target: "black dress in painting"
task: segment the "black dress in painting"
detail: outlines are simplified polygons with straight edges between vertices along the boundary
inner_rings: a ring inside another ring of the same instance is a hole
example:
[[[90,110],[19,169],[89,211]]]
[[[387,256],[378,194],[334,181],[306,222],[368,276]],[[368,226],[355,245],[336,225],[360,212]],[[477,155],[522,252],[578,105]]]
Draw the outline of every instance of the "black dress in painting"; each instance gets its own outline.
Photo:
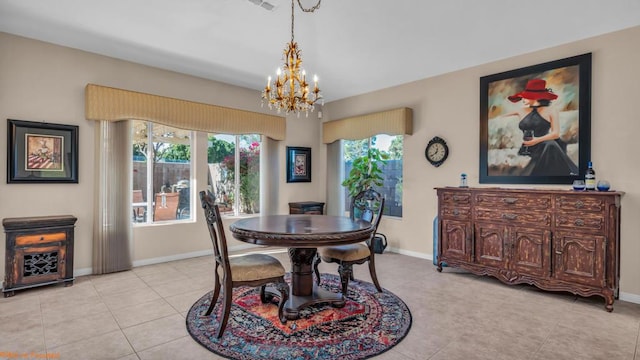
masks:
[[[561,176],[578,175],[578,169],[575,163],[566,155],[566,144],[560,139],[545,141],[529,147],[531,159],[523,170],[522,175],[527,176]],[[550,122],[544,119],[538,112],[534,107],[531,112],[522,119],[519,123],[520,130],[534,130],[534,137],[541,137],[548,134],[551,126]]]

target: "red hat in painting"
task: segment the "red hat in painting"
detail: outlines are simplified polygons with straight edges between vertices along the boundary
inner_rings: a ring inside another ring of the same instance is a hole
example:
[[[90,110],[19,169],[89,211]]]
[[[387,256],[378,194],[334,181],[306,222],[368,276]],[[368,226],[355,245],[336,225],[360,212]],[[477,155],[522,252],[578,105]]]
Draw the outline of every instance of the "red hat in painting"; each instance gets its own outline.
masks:
[[[525,90],[508,97],[511,102],[519,102],[522,98],[534,100],[555,100],[558,96],[552,92],[552,90],[546,87],[546,81],[541,79],[533,79],[528,81]]]

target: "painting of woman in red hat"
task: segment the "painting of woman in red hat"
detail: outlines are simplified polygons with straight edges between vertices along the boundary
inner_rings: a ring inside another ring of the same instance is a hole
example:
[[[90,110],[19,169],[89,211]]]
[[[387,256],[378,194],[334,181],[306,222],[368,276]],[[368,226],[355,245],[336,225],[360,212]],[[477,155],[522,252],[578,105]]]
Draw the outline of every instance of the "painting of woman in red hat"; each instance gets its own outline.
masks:
[[[519,175],[532,176],[551,176],[578,175],[578,167],[566,154],[566,143],[560,139],[560,124],[559,113],[555,107],[551,106],[553,101],[559,96],[546,86],[546,81],[542,79],[530,79],[523,90],[507,97],[513,103],[521,103],[522,107],[515,111],[503,116],[519,116],[520,120],[518,124],[519,129],[523,131],[523,142],[518,154],[532,157]]]
[[[574,180],[583,178],[590,156],[591,53],[579,55],[480,77],[480,183],[547,184],[571,184]]]

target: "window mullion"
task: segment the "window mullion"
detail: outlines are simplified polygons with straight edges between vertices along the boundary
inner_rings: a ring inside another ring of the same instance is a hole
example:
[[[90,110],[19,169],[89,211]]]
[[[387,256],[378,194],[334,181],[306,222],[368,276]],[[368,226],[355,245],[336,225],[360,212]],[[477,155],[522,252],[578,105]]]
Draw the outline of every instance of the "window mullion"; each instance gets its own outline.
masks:
[[[154,165],[153,148],[153,125],[150,121],[147,124],[147,160],[146,164],[147,168],[147,182],[146,186],[147,200],[147,214],[146,221],[147,223],[152,222],[153,218],[154,205],[153,203],[155,196],[153,192],[154,175],[153,172]]]
[[[235,154],[234,169],[235,173],[234,182],[234,213],[236,216],[240,215],[240,155],[240,136],[236,134],[235,141]]]

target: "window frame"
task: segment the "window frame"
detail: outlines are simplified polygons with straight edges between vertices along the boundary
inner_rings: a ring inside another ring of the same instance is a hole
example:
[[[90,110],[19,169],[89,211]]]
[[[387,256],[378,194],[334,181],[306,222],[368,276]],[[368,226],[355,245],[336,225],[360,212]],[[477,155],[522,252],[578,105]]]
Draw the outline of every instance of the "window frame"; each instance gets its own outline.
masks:
[[[393,140],[399,136],[403,136],[402,143],[402,174],[404,174],[404,135],[397,135],[377,134],[367,138],[351,140],[352,139],[343,139],[341,143],[341,152],[343,155],[341,158],[341,164],[343,176],[340,180],[340,185],[342,188],[342,193],[344,209],[345,214],[349,212],[349,203],[351,200],[347,188],[341,185],[343,181],[349,177],[349,173],[346,166],[347,161],[344,160],[344,152],[347,142],[353,142],[367,140],[367,149],[372,147],[373,138],[383,135],[390,137],[391,139],[389,146],[390,147]],[[385,208],[383,214],[387,217],[397,218],[401,219],[403,214],[403,204],[404,206],[403,194],[400,195],[400,215],[390,215],[390,205],[395,203],[395,199],[386,199],[385,204]],[[377,187],[373,188],[380,192],[384,195],[388,194]],[[402,189],[403,191],[404,185],[402,179],[405,176],[401,176]],[[385,152],[389,153],[389,149],[385,150]],[[387,178],[385,173],[385,178]]]
[[[262,171],[263,161],[262,154],[264,150],[264,137],[260,134],[234,134],[212,133],[205,133],[207,141],[207,171],[210,171],[208,155],[209,143],[209,136],[223,135],[226,136],[233,136],[235,149],[234,150],[234,176],[233,213],[228,212],[221,212],[221,216],[224,218],[237,218],[255,216],[259,215],[262,211],[262,205],[261,197],[264,190],[263,187],[263,183],[259,177],[258,199],[260,204],[256,213],[242,213],[240,210],[241,207],[240,190],[241,181],[240,176],[236,176],[236,174],[240,174],[241,158],[240,150],[241,148],[241,138],[244,136],[257,136],[258,138],[260,152],[259,161],[259,168],[258,172],[260,175]],[[212,176],[208,176],[207,187],[212,186],[209,182]]]
[[[150,121],[134,120],[134,122],[140,122],[145,124],[147,128],[147,137],[146,141],[147,145],[145,166],[146,164],[146,182],[144,190],[146,197],[145,213],[143,221],[136,221],[135,207],[132,201],[132,213],[133,217],[131,222],[133,226],[150,226],[172,224],[181,224],[195,222],[194,209],[195,189],[193,185],[195,181],[194,171],[195,167],[194,161],[195,138],[198,132],[191,130],[184,130],[189,132],[189,148],[191,154],[189,160],[189,217],[187,218],[153,221],[154,214],[148,209],[154,209],[155,194],[153,186],[154,182],[154,175],[153,140],[153,127],[156,125],[162,125]],[[132,137],[131,146],[132,152],[135,142]],[[134,181],[132,181],[132,187],[130,191],[133,192]],[[132,178],[135,176],[133,171],[131,174]],[[131,158],[133,164],[133,152]]]

